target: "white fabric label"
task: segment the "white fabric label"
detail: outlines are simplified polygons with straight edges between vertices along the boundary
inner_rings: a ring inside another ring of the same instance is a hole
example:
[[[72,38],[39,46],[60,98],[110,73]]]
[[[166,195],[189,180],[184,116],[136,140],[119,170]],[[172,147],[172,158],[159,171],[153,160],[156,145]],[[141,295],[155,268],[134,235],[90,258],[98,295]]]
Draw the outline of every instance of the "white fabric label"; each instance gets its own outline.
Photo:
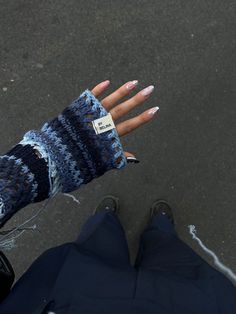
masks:
[[[92,120],[93,127],[95,131],[96,134],[100,134],[115,128],[115,125],[113,121],[112,117],[110,113],[107,114],[107,115],[101,118],[97,119],[93,121]]]

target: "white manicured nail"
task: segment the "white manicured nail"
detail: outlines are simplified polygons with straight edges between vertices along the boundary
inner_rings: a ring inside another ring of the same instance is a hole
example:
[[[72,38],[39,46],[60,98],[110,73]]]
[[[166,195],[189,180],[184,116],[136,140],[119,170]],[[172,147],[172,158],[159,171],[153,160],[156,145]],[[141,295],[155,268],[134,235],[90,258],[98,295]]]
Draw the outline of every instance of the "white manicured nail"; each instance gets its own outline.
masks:
[[[128,157],[127,158],[127,162],[130,163],[139,163],[140,161],[134,157],[130,156]]]
[[[141,93],[143,96],[147,96],[151,94],[154,89],[154,87],[155,86],[151,85],[147,87],[141,91]]]
[[[136,85],[137,87],[138,81],[138,80],[134,80],[132,81],[128,83],[127,82],[126,88],[129,90],[133,90],[131,89],[135,88]]]
[[[158,111],[159,111],[159,107],[155,107],[151,108],[148,112],[148,114],[153,115]]]
[[[102,87],[108,86],[110,83],[110,82],[111,81],[107,80],[101,83]]]

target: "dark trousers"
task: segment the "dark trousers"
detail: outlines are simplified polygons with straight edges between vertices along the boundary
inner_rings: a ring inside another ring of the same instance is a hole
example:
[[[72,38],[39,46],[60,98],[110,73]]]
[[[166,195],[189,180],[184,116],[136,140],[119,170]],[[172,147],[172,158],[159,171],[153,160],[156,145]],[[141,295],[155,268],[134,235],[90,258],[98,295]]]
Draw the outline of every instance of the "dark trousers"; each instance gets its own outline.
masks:
[[[83,313],[107,313],[94,305],[97,301],[103,309],[108,307],[109,313],[154,313],[231,314],[235,313],[236,303],[236,289],[226,277],[208,264],[189,247],[179,239],[173,226],[165,216],[156,216],[141,236],[140,247],[134,268],[130,263],[128,247],[124,231],[117,217],[112,213],[104,210],[91,217],[84,226],[76,243],[68,243],[58,247],[50,249],[40,256],[16,284],[10,294],[0,306],[0,313],[42,313],[41,309],[46,307],[45,296],[49,300],[56,298],[56,303],[63,304],[77,300],[81,309],[84,305],[86,309],[91,306],[91,310]],[[115,301],[115,308],[110,309],[111,303]]]
[[[135,266],[150,269],[155,269],[178,274],[188,277],[194,276],[194,270],[196,266],[206,262],[198,255],[178,237],[173,225],[165,215],[157,215],[152,221],[141,236],[140,247],[136,261]],[[89,219],[83,228],[77,242],[79,246],[104,260],[117,265],[130,265],[129,251],[124,231],[117,216],[111,212],[105,210],[97,213]]]

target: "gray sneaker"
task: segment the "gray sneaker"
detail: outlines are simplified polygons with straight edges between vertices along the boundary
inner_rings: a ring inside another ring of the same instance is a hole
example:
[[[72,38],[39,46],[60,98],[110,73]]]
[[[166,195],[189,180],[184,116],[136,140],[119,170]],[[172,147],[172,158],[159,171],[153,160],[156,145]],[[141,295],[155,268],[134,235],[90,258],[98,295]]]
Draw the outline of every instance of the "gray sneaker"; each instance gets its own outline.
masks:
[[[100,201],[98,205],[95,209],[93,214],[95,214],[101,211],[105,211],[104,210],[113,212],[113,213],[117,214],[119,210],[119,198],[116,197],[111,195],[105,195]]]
[[[171,207],[170,206],[165,200],[157,200],[151,205],[150,212],[150,220],[151,222],[154,217],[154,216],[159,215],[166,215],[167,217],[171,222],[174,226],[174,219]]]

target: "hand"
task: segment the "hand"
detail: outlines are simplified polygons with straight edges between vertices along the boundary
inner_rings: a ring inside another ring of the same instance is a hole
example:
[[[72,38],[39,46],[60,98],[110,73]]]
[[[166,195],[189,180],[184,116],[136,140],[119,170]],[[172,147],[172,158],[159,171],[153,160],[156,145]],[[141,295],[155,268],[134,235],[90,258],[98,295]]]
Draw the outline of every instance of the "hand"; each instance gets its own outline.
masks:
[[[129,94],[136,86],[138,82],[137,80],[127,82],[112,93],[100,101],[103,106],[112,116],[114,122],[135,108],[139,105],[143,103],[148,99],[155,86],[151,85],[144,89],[140,91],[135,95],[129,99],[123,102],[120,102],[122,98]],[[151,121],[160,108],[154,107],[145,111],[141,114],[133,118],[117,124],[116,127],[119,136],[124,136],[130,133],[137,128],[146,123]],[[111,81],[107,80],[96,85],[91,91],[94,95],[96,97],[100,96],[108,87]],[[133,154],[129,152],[125,152],[125,156],[132,159],[136,159]]]

